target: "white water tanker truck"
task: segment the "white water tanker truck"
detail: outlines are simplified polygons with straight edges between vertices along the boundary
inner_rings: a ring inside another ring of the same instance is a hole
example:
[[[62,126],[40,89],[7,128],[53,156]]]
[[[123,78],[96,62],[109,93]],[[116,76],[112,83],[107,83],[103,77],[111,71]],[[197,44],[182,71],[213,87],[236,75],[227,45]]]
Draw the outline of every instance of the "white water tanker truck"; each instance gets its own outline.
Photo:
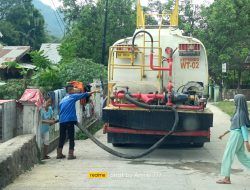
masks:
[[[106,106],[103,110],[103,120],[106,124],[104,130],[108,138],[108,142],[116,146],[130,144],[153,144],[163,137],[171,133],[163,144],[191,144],[201,147],[206,142],[210,142],[210,128],[213,124],[213,115],[206,107],[207,102],[208,76],[208,65],[206,51],[204,45],[197,39],[188,36],[184,36],[182,30],[178,29],[178,0],[176,0],[174,10],[170,15],[164,14],[153,15],[153,18],[158,20],[158,25],[148,25],[145,21],[149,15],[144,14],[139,2],[137,6],[137,28],[134,33],[133,37],[128,37],[115,42],[110,49],[108,65],[108,97]],[[164,20],[166,17],[171,19],[168,23],[164,25]]]

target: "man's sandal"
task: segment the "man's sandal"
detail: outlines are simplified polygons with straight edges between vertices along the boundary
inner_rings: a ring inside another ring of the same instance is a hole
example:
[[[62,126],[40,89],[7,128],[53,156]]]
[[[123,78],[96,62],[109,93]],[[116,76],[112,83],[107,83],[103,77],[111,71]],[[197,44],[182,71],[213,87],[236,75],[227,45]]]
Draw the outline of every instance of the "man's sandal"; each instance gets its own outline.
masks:
[[[44,156],[42,160],[48,159],[52,158],[51,157],[47,155],[45,156]]]
[[[66,156],[62,154],[63,155],[57,155],[56,159],[62,159],[66,158]]]

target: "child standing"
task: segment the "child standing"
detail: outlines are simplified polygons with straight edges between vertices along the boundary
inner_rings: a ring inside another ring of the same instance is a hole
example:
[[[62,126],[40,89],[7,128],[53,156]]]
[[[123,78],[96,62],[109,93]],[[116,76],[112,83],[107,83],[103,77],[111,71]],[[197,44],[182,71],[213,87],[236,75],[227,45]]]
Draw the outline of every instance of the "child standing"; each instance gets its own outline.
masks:
[[[52,104],[52,100],[51,98],[47,98],[44,105],[40,111],[41,120],[41,124],[40,128],[41,132],[41,138],[43,145],[43,155],[42,159],[50,159],[50,157],[48,155],[49,137],[49,126],[54,124],[55,122],[54,118],[53,117],[53,113],[51,105]]]

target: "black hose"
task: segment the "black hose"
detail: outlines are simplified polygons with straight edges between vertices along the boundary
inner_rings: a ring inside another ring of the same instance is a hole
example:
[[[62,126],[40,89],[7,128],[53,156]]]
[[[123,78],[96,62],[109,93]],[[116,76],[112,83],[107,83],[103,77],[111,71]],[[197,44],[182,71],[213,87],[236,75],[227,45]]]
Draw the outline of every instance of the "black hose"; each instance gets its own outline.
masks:
[[[167,106],[157,106],[149,105],[139,102],[135,100],[127,94],[126,93],[125,97],[129,102],[130,100],[132,104],[133,103],[141,107],[143,107],[149,109],[158,109],[171,110],[173,111],[175,116],[175,120],[172,128],[169,132],[169,133],[164,136],[160,139],[148,149],[145,151],[141,153],[135,155],[131,155],[118,152],[110,148],[102,143],[93,136],[88,130],[85,126],[80,126],[78,122],[77,125],[77,127],[83,132],[97,145],[104,150],[115,156],[128,159],[133,159],[140,158],[147,155],[152,152],[160,146],[165,140],[165,139],[173,133],[174,133],[177,125],[179,121],[179,116],[177,110],[172,107],[165,105]]]
[[[132,50],[134,54],[134,44],[136,36],[140,33],[145,33],[149,35],[151,42],[151,50],[153,53],[153,38],[151,34],[147,31],[141,30],[142,31],[138,31],[138,32],[134,34],[132,41]]]

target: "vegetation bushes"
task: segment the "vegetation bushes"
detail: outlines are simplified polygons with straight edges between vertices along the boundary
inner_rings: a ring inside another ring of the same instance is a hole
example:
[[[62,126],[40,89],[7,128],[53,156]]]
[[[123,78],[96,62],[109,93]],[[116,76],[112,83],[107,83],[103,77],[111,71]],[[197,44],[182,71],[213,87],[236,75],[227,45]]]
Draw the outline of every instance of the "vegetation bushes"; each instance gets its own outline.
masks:
[[[47,58],[43,56],[40,52],[33,52],[31,55],[34,63],[38,69],[34,76],[32,81],[33,85],[41,87],[46,91],[48,91],[56,89],[61,88],[66,85],[67,82],[72,81],[81,81],[86,84],[93,82],[93,79],[107,79],[107,69],[105,66],[96,63],[91,60],[82,58],[69,58],[64,60],[58,65],[52,65]],[[49,64],[44,64],[47,62]]]
[[[94,82],[93,79],[107,79],[107,70],[106,66],[101,65],[94,62],[88,59],[80,58],[72,58],[65,61],[58,65],[54,65],[45,57],[39,51],[35,51],[31,53],[32,60],[37,67],[31,79],[26,78],[24,75],[24,79],[13,80],[15,79],[5,81],[6,84],[0,87],[0,99],[19,99],[27,86],[32,86],[40,89],[43,91],[49,91],[61,88],[66,85],[67,82],[75,80],[77,81],[81,81],[86,84]],[[24,74],[26,72],[20,72]]]
[[[104,66],[100,64],[96,63],[89,59],[79,58],[75,58],[75,59],[65,62],[60,65],[60,70],[58,73],[62,85],[66,85],[66,82],[74,80],[79,81],[81,81],[87,84],[88,83],[92,83],[94,78],[95,79],[106,79],[107,77],[107,68]]]
[[[65,19],[68,25],[71,26],[70,31],[63,41],[62,45],[63,49],[65,46],[71,53],[80,58],[85,58],[90,59],[97,63],[101,63],[102,59],[102,51],[103,41],[105,8],[106,0],[91,1],[86,1],[86,3],[80,5],[74,0],[62,0],[65,6],[60,9],[64,12]],[[114,42],[120,39],[125,37],[132,36],[135,29],[136,18],[135,16],[136,10],[134,9],[135,5],[135,0],[109,0],[107,31],[106,41],[105,54],[108,55],[108,47],[112,46]],[[69,56],[68,52],[63,51],[66,54],[62,54],[63,58],[67,57]],[[107,63],[107,59],[105,59],[105,66]]]
[[[32,3],[32,0],[27,0],[23,1],[17,0],[0,0],[0,31],[3,35],[3,38],[0,38],[0,43],[8,45],[28,45],[35,49],[39,49],[42,42],[46,41],[47,35],[45,28],[45,24],[44,19],[40,12],[36,9]]]
[[[81,81],[85,83],[85,84],[92,83],[94,79],[107,79],[107,69],[105,66],[96,63],[91,60],[82,58],[73,58],[73,57],[66,59],[62,60],[59,65],[53,65],[47,58],[43,56],[41,52],[36,51],[31,53],[32,60],[37,67],[35,74],[32,79],[32,85],[42,87],[46,91],[48,91],[61,88],[66,85],[67,82],[72,81]]]
[[[24,83],[26,82],[22,79],[23,80],[17,79],[11,79],[7,81],[5,85],[0,86],[0,99],[20,99],[20,98],[23,93],[25,89]]]
[[[249,0],[233,1],[223,0],[218,1],[214,1],[211,5],[207,7],[203,7],[200,13],[201,17],[198,21],[199,24],[196,24],[196,34],[193,35],[197,36],[203,42],[207,50],[208,57],[209,63],[209,71],[210,75],[217,84],[221,84],[222,78],[226,84],[235,88],[241,88],[241,84],[247,84],[249,81],[249,72],[246,73],[247,69],[245,61],[246,57],[250,50],[250,40],[249,36],[250,24],[250,16],[249,18],[250,7]],[[226,74],[222,75],[221,71],[222,63],[228,63],[228,69]],[[223,9],[224,14],[220,13]]]
[[[235,109],[235,105],[234,101],[222,101],[215,104],[217,107],[218,107],[224,112],[231,116],[233,116]],[[248,102],[248,109],[250,113],[250,102]]]

